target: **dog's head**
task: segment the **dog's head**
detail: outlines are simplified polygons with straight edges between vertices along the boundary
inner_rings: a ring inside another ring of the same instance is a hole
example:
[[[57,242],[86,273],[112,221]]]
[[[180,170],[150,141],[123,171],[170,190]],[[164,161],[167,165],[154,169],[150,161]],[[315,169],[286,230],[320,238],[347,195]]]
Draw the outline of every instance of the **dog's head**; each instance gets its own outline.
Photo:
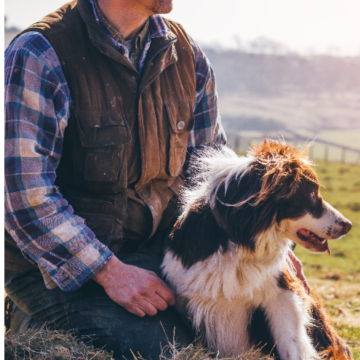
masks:
[[[329,250],[328,240],[340,238],[348,232],[352,225],[345,217],[323,200],[320,194],[320,186],[317,176],[311,167],[311,163],[304,152],[283,142],[265,140],[261,145],[253,147],[245,157],[238,157],[230,149],[222,149],[222,155],[212,154],[196,160],[197,179],[201,185],[196,189],[188,193],[190,197],[201,193],[208,198],[204,201],[209,204],[212,212],[218,224],[226,233],[232,242],[249,247],[254,251],[259,235],[270,229],[275,227],[278,234],[283,238],[289,239],[312,252],[320,253]]]

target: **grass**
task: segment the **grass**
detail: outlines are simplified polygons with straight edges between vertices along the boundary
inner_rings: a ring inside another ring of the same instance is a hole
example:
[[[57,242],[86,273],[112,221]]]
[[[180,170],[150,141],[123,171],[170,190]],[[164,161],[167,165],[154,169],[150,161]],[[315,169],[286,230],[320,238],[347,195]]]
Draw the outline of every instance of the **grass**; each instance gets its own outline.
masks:
[[[112,360],[112,354],[100,349],[95,349],[91,344],[91,340],[89,337],[77,338],[75,332],[63,332],[55,330],[49,330],[44,326],[39,329],[30,329],[22,334],[11,336],[5,333],[5,360],[108,360]],[[178,347],[175,343],[168,341],[168,345],[164,347],[160,356],[159,360],[208,360],[215,359],[220,360],[217,356],[206,349],[199,342],[183,348]],[[221,360],[272,360],[272,357],[261,354],[261,349],[253,349],[240,357],[223,359]],[[129,360],[145,360],[141,355],[132,353],[134,358]]]
[[[39,329],[30,329],[23,333],[17,335],[11,336],[7,333],[5,336],[5,360],[28,360],[32,359],[41,360],[70,360],[74,359],[81,360],[112,360],[112,354],[100,349],[95,349],[91,344],[91,339],[87,337],[79,339],[74,331],[65,333],[57,330],[49,330],[44,326]]]
[[[321,297],[327,311],[330,315],[340,335],[348,340],[355,359],[360,359],[360,263],[359,259],[360,251],[360,166],[356,165],[319,162],[316,170],[323,187],[321,191],[323,198],[337,209],[353,223],[353,227],[347,236],[338,241],[333,241],[329,243],[332,255],[314,255],[299,247],[296,248],[295,253],[303,263],[305,274],[314,292]]]

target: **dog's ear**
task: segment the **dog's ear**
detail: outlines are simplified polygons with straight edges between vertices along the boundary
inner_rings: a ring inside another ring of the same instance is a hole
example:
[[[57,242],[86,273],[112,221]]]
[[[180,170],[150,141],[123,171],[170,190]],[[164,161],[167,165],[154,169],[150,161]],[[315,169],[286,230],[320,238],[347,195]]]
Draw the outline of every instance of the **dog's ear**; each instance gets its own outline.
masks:
[[[188,268],[197,262],[204,260],[219,250],[226,252],[228,243],[228,237],[224,230],[218,225],[211,210],[209,204],[205,205],[195,204],[187,214],[185,218],[180,220],[176,223],[172,232],[169,237],[168,244],[168,248],[173,252],[175,256],[181,259],[183,266]]]
[[[231,241],[240,245],[245,246],[252,250],[255,250],[255,238],[257,234],[269,228],[273,222],[276,216],[276,201],[270,197],[259,203],[256,202],[261,189],[261,184],[262,174],[254,169],[249,168],[240,176],[231,178],[225,187],[225,181],[218,187],[216,192],[212,196],[212,212],[220,227],[224,229]]]

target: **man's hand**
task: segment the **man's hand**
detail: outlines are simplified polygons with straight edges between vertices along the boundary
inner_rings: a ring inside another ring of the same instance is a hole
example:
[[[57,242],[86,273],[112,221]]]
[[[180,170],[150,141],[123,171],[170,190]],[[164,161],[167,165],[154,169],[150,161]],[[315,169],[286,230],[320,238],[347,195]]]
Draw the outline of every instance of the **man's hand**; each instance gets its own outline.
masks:
[[[292,251],[289,251],[289,256],[291,260],[295,270],[298,278],[302,281],[306,291],[309,295],[311,290],[303,272],[303,267],[301,262],[295,255]]]
[[[175,298],[174,294],[167,284],[158,277],[154,272],[146,270],[130,265],[126,265],[114,256],[113,256],[105,266],[96,274],[91,278],[104,287],[105,291],[112,300],[132,313],[138,316],[142,317],[146,315],[154,316],[158,310],[165,310],[167,307],[175,304]]]

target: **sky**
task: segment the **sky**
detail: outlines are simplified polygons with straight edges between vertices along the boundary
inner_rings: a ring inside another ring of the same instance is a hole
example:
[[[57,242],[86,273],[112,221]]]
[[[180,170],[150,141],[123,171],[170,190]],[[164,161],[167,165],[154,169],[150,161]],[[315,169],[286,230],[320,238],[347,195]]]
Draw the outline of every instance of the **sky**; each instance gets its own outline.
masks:
[[[330,47],[340,55],[360,55],[360,0],[174,0],[174,11],[166,16],[183,24],[189,34],[202,45],[209,45],[226,47],[235,47],[238,41],[245,43],[259,37],[266,37],[284,44],[291,49],[303,53],[320,53],[329,52]],[[5,0],[5,13],[8,18],[7,26],[15,26],[23,28],[38,20],[43,16],[61,6],[65,0]]]

